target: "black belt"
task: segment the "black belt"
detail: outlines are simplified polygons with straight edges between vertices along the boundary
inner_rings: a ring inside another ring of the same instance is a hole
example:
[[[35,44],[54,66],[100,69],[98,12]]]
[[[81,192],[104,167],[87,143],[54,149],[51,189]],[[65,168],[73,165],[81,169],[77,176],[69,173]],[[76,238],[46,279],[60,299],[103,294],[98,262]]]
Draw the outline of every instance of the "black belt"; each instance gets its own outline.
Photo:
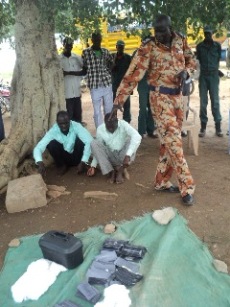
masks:
[[[176,95],[180,94],[181,90],[180,88],[170,88],[162,86],[156,86],[150,85],[149,87],[151,91],[155,91],[161,93],[161,94],[172,95]]]

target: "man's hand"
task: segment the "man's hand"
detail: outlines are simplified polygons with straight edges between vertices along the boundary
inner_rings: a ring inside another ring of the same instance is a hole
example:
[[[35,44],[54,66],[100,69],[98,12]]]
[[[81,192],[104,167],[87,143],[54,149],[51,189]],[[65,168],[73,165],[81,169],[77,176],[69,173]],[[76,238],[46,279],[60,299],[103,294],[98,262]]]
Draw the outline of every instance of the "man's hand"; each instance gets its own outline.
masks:
[[[123,109],[121,105],[119,104],[114,104],[112,109],[111,112],[110,116],[108,120],[110,120],[114,117],[117,117],[117,110],[121,110],[119,111],[123,112]]]
[[[188,72],[186,70],[182,70],[182,71],[178,73],[175,77],[181,80],[181,81],[185,81],[188,77]]]
[[[63,75],[65,76],[69,75],[69,72],[68,71],[64,71],[63,69]]]
[[[76,171],[77,169],[77,174],[79,174],[83,173],[85,167],[85,163],[81,161],[77,166]]]
[[[44,163],[42,161],[38,161],[40,162],[37,162],[38,167],[38,171],[42,176],[43,177],[47,176],[46,175],[46,169]]]
[[[218,76],[221,77],[219,78],[224,77],[224,73],[220,70],[218,70]]]
[[[63,75],[65,76],[69,75],[74,76],[84,76],[85,74],[84,70],[76,71],[64,71],[63,69]]]
[[[90,167],[87,172],[87,176],[90,177],[94,176],[96,172],[96,168],[94,167]]]
[[[129,166],[130,164],[130,156],[126,155],[123,161],[123,167],[125,167],[125,168]]]

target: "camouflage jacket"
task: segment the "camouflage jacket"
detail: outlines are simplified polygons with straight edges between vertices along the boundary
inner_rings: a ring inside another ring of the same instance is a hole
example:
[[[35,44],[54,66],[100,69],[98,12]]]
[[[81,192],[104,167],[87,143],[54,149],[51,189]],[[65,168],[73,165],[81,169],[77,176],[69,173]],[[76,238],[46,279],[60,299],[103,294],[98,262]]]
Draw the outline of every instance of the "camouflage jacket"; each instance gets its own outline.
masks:
[[[137,84],[143,77],[146,71],[148,72],[148,78],[147,80],[149,85],[158,86],[162,86],[172,88],[178,88],[180,85],[180,80],[175,77],[179,72],[186,69],[189,73],[193,72],[196,67],[196,59],[185,38],[178,34],[173,32],[171,47],[168,47],[157,42],[154,37],[152,37],[143,42],[141,46],[137,51],[117,91],[117,95],[114,103],[123,105],[129,95]]]

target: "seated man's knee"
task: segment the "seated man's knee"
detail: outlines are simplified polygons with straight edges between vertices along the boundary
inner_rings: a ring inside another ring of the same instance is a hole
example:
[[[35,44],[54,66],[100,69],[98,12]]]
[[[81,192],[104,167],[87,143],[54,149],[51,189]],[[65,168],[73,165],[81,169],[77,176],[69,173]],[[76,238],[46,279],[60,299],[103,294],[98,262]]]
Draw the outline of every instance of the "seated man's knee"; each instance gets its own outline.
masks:
[[[92,139],[90,146],[91,144],[91,150],[93,151],[98,148],[101,147],[101,144],[98,140],[94,139],[93,141]]]
[[[57,141],[56,140],[52,140],[47,146],[47,149],[51,152],[63,149],[63,145]]]

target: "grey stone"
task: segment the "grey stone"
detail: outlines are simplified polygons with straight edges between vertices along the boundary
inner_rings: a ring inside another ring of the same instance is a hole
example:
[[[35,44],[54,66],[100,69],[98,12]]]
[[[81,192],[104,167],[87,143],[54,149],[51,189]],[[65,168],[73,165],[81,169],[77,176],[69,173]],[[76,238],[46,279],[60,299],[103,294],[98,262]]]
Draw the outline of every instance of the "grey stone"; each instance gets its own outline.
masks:
[[[220,260],[216,259],[214,259],[213,263],[217,271],[225,273],[229,274],[228,273],[228,268],[226,263]]]
[[[23,177],[13,180],[8,183],[6,198],[6,208],[9,213],[20,212],[29,209],[41,207],[46,205],[47,203],[46,195],[47,187],[40,174],[35,174],[29,176]]]
[[[116,230],[116,226],[113,224],[106,224],[104,228],[104,233],[109,234],[114,233]]]
[[[162,225],[166,225],[174,218],[176,214],[173,208],[171,207],[167,207],[161,210],[155,210],[152,215],[153,219],[157,222]]]
[[[17,247],[21,244],[19,239],[18,238],[16,238],[12,240],[8,243],[9,248],[10,247]]]
[[[118,196],[118,194],[117,193],[113,193],[101,191],[86,191],[88,192],[84,192],[84,198],[92,198],[106,200],[115,200]]]
[[[66,187],[62,186],[52,185],[47,185],[48,190],[51,191],[58,191],[62,193],[65,191],[66,191]]]

